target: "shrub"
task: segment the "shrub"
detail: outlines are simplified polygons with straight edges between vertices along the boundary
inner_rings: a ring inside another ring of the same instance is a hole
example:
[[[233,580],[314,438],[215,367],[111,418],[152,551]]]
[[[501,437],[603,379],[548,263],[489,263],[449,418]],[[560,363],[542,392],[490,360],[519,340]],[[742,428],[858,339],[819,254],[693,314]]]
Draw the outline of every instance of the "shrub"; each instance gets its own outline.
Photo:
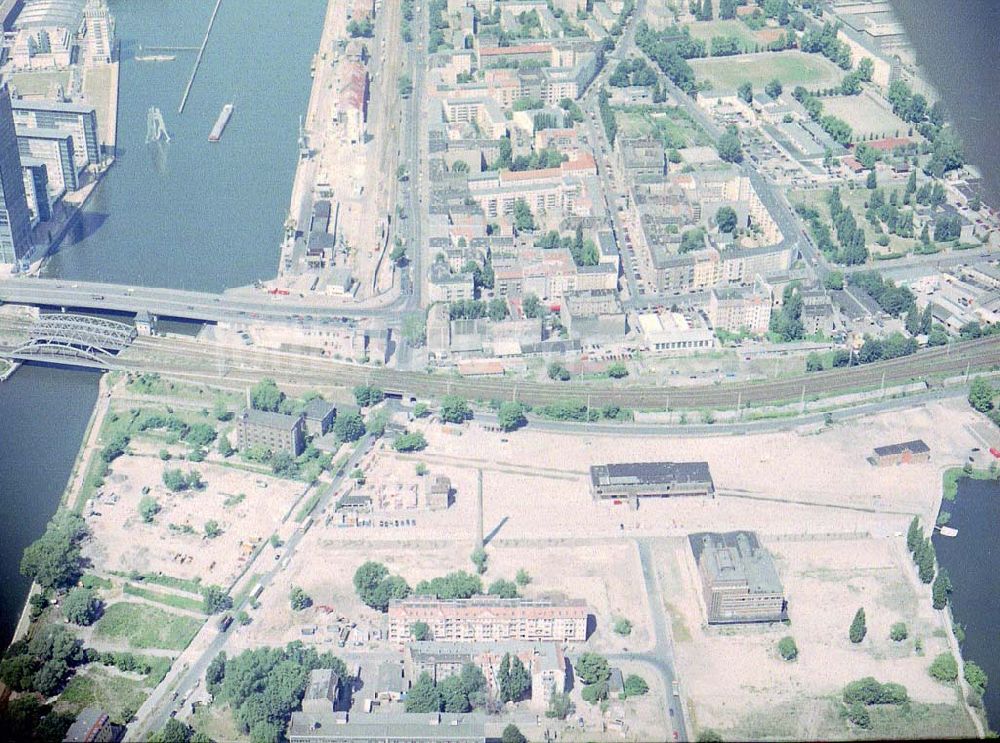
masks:
[[[859,608],[851,624],[849,631],[849,638],[852,643],[857,644],[863,640],[867,631],[865,613],[863,608]]]
[[[625,678],[623,686],[625,697],[640,696],[646,694],[649,690],[648,684],[642,677],[635,674],[631,674]]]
[[[415,641],[424,641],[430,639],[430,626],[425,622],[419,621],[412,624],[410,628],[411,635]]]
[[[156,514],[162,509],[157,500],[151,496],[147,495],[141,498],[138,507],[139,513],[144,523],[152,523]]]
[[[291,608],[295,611],[300,611],[312,606],[313,602],[311,598],[301,587],[293,586],[289,595]]]
[[[905,623],[901,622],[893,624],[890,630],[890,639],[895,642],[900,642],[906,640],[908,636],[908,629]]]
[[[778,643],[778,651],[782,658],[787,661],[792,661],[796,659],[798,654],[798,649],[794,639],[790,636],[785,636]]]
[[[956,680],[958,675],[958,670],[957,663],[950,652],[946,652],[937,656],[932,663],[929,669],[930,675],[938,681],[947,682],[951,682]]]
[[[632,623],[626,618],[620,618],[615,621],[614,628],[614,632],[622,636],[627,636],[631,634],[632,628]]]
[[[986,674],[978,664],[967,660],[964,665],[964,675],[965,679],[976,693],[977,695],[982,696],[986,689],[988,678]]]
[[[856,703],[848,706],[846,710],[847,718],[855,725],[868,730],[871,726],[871,718],[869,713],[867,707],[860,703]]]

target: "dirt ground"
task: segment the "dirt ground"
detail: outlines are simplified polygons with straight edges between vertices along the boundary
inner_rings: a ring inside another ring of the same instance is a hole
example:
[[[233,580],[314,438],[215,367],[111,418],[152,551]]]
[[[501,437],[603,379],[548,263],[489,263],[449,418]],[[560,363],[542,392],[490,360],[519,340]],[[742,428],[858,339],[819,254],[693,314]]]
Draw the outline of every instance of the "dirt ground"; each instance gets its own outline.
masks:
[[[161,461],[157,454],[162,447],[161,443],[138,439],[129,446],[135,454],[121,457],[113,462],[101,497],[97,498],[87,521],[94,534],[85,551],[98,571],[121,571],[158,572],[184,579],[201,578],[205,584],[227,585],[235,578],[256,542],[268,538],[305,488],[304,484],[280,479],[208,462]],[[171,493],[162,482],[163,470],[178,468],[185,472],[193,469],[200,472],[207,486],[203,490]],[[145,486],[162,507],[151,524],[144,524],[137,509]],[[204,524],[211,519],[217,521],[223,533],[212,539],[204,537]],[[192,527],[194,534],[169,528],[171,524]],[[227,497],[234,501],[240,494],[246,496],[237,503],[226,506]],[[167,447],[177,455],[187,447]]]
[[[949,648],[941,632],[943,615],[931,607],[929,587],[919,584],[905,548],[898,539],[834,539],[767,541],[764,546],[772,553],[785,590],[790,625],[707,626],[695,564],[686,539],[671,540],[656,551],[673,632],[678,670],[684,697],[699,728],[710,727],[722,732],[725,738],[741,739],[787,735],[804,739],[829,736],[840,725],[840,736],[847,736],[850,728],[837,717],[837,706],[826,701],[839,695],[847,682],[866,676],[903,684],[914,702],[955,705],[955,689],[932,680],[927,671],[933,657]],[[865,607],[868,633],[860,645],[850,643],[847,630],[858,607]],[[777,641],[788,634],[794,637],[800,651],[797,661],[785,663],[777,653]],[[889,639],[889,628],[896,622],[906,622],[910,638],[897,644]],[[811,712],[792,722],[787,711],[803,701],[812,701]]]

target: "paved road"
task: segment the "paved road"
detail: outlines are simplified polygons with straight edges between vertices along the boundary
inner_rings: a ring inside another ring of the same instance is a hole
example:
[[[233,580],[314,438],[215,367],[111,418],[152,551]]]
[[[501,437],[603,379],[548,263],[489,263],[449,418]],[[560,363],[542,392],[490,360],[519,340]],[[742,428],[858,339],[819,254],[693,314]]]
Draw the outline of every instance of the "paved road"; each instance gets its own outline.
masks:
[[[218,631],[218,618],[212,617],[203,627],[199,635],[216,633],[215,637],[205,649],[190,659],[185,652],[175,663],[174,668],[157,687],[136,714],[136,720],[129,728],[126,740],[143,740],[162,728],[171,715],[194,690],[211,662],[227,645],[238,629],[238,624],[234,622],[224,631]],[[275,560],[271,557],[273,550],[267,548],[260,550],[246,567],[243,574],[247,576],[262,573],[258,583],[266,589],[278,579],[293,557],[306,531],[307,519],[288,539],[279,552],[280,559]],[[335,474],[332,484],[313,510],[314,516],[322,513],[343,481],[356,466],[371,444],[372,438],[368,434],[357,447],[339,474]],[[231,613],[235,614],[248,600],[234,607]],[[277,588],[282,589],[282,584],[278,581]]]

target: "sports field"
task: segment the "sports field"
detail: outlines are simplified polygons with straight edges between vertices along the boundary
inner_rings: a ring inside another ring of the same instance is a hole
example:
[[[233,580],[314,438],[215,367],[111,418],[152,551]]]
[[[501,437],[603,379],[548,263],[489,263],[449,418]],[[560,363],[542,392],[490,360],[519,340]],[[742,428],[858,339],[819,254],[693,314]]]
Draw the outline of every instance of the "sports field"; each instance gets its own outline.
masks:
[[[795,50],[780,52],[689,60],[698,81],[707,81],[714,91],[735,91],[740,84],[749,81],[756,90],[762,90],[766,83],[775,78],[779,79],[787,90],[801,84],[809,89],[830,87],[839,84],[844,73],[832,63],[817,54],[808,54]]]
[[[752,31],[742,22],[735,20],[717,20],[705,22],[695,22],[686,26],[692,38],[703,40],[710,47],[711,39],[715,37],[737,37],[742,41],[744,51],[752,51],[759,42]]]
[[[824,112],[844,120],[851,126],[855,136],[867,136],[873,134],[881,137],[906,136],[909,125],[904,122],[891,111],[887,105],[868,95],[863,94],[854,96],[835,96],[822,99]]]

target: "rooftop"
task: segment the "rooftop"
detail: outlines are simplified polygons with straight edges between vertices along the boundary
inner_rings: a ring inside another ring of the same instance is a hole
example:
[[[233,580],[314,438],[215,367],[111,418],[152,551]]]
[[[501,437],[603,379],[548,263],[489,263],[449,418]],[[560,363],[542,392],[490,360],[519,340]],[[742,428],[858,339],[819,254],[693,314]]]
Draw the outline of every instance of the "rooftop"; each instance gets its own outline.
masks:
[[[873,450],[878,457],[901,454],[905,452],[909,452],[915,454],[929,453],[930,449],[921,439],[889,445],[881,447],[877,447]]]
[[[596,486],[637,484],[694,483],[712,482],[710,470],[707,462],[665,462],[618,463],[591,466],[590,471],[592,483]]]
[[[735,531],[724,533],[705,533],[691,534],[689,538],[696,560],[709,575],[712,582],[737,583],[745,581],[749,594],[771,593],[782,593],[783,589],[771,556],[760,544],[755,532]]]
[[[280,413],[271,412],[252,409],[245,409],[241,415],[249,424],[271,428],[285,430],[292,430],[301,420],[300,416],[296,416]]]

